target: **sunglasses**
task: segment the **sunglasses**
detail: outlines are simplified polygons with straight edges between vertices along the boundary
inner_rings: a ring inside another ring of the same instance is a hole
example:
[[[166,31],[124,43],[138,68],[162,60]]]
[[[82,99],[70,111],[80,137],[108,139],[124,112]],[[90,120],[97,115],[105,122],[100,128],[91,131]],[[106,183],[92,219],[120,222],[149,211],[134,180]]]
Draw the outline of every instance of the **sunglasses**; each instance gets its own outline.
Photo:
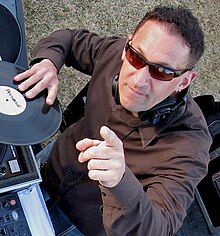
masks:
[[[142,67],[148,66],[149,68],[149,72],[152,78],[163,81],[171,81],[172,79],[180,76],[186,72],[192,69],[179,70],[175,70],[164,66],[148,62],[144,57],[127,42],[126,47],[125,45],[126,58],[128,61],[134,68],[139,69],[144,68]]]

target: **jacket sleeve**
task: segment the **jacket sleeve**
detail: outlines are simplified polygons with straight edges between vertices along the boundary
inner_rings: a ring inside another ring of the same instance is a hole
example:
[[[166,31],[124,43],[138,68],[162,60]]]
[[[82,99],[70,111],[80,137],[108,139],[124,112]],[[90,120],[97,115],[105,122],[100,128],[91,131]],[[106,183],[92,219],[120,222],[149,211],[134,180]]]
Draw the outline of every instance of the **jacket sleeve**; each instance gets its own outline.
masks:
[[[144,187],[127,166],[124,176],[118,185],[113,188],[106,188],[100,185],[103,203],[103,220],[104,226],[108,235],[116,236],[131,235],[141,236],[145,235],[152,236],[157,235],[163,236],[174,235],[180,227],[186,214],[186,210],[193,200],[193,193],[196,186],[200,180],[204,177],[207,172],[207,163],[203,163],[200,159],[186,156],[178,156],[177,158],[173,158],[176,162],[177,169],[179,164],[179,170],[168,170],[170,165],[164,166],[164,175],[161,171],[161,174],[156,176],[148,176],[151,180],[149,185]],[[180,164],[184,158],[184,167],[182,168]],[[192,171],[194,167],[195,171]]]
[[[88,75],[92,75],[94,68],[95,63],[107,48],[119,38],[115,37],[99,37],[96,33],[91,33],[86,30],[78,30],[62,29],[54,32],[46,38],[42,39],[37,45],[33,52],[33,58],[31,65],[43,59],[47,59],[51,60],[59,71],[63,65],[70,66]]]

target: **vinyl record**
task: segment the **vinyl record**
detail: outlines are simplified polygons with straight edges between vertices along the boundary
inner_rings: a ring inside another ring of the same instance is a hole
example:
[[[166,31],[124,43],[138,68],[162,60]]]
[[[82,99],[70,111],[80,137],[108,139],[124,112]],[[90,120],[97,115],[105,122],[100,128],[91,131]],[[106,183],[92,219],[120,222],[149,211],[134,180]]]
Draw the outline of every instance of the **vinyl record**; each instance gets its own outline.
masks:
[[[14,76],[24,71],[24,69],[12,63],[1,61],[0,64],[0,143],[10,144],[17,145],[30,145],[37,144],[49,138],[57,131],[60,126],[62,118],[62,113],[57,99],[52,106],[47,105],[45,101],[47,93],[43,92],[33,99],[27,99],[24,94],[18,90],[18,83],[13,81]]]

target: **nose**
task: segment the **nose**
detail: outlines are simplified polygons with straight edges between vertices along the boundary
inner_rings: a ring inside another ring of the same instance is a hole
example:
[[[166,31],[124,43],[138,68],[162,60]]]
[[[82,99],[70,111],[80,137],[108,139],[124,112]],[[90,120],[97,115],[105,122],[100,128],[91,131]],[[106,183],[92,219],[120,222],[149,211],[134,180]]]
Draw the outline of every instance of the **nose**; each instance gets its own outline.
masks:
[[[134,77],[133,82],[136,87],[140,87],[149,86],[151,77],[150,75],[148,66],[146,66],[142,68],[137,70],[136,71],[134,75]]]

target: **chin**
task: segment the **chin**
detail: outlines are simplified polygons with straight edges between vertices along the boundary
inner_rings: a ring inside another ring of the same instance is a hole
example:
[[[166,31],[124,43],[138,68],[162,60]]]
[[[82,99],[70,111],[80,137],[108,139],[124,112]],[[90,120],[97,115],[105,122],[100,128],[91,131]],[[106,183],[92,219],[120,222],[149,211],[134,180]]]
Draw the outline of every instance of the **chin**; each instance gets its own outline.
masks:
[[[128,103],[121,101],[121,104],[124,108],[133,113],[138,113],[139,111],[143,111],[147,110],[147,107],[145,106],[138,106],[135,104]]]
[[[150,109],[154,106],[154,103],[150,103],[148,99],[148,103],[146,99],[141,101],[141,100],[135,102],[134,100],[129,99],[126,97],[122,96],[121,98],[120,96],[120,102],[123,107],[128,110],[132,112],[133,113],[137,113],[141,111],[146,111]]]

